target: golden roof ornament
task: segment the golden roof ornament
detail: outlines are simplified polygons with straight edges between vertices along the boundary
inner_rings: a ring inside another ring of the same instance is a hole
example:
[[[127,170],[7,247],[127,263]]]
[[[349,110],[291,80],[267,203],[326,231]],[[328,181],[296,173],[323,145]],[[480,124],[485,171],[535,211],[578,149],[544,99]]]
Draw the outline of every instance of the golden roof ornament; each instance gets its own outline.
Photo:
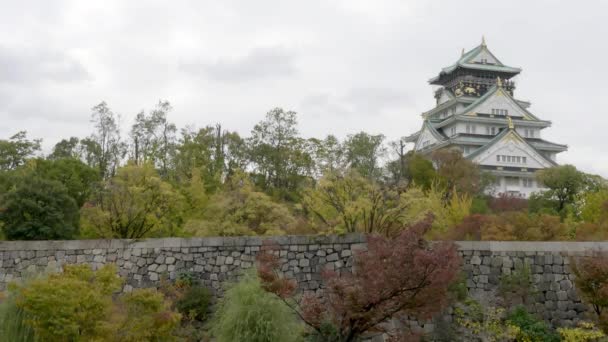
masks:
[[[481,45],[484,47],[486,47],[486,44],[485,37],[486,36],[482,35],[482,40]]]
[[[511,131],[512,130],[514,129],[514,125],[512,120],[510,116],[508,115],[507,114],[508,123],[508,127]]]
[[[461,57],[464,56],[465,52],[465,50],[466,49],[462,48],[461,53]]]
[[[500,77],[497,77],[496,83],[497,85],[497,87],[501,88],[503,85],[502,81]]]

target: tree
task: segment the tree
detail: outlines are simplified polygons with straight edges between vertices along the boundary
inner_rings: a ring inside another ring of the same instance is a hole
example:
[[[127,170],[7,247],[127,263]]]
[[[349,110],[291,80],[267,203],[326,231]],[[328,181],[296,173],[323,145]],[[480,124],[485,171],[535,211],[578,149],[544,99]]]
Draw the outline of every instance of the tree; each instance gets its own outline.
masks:
[[[250,157],[255,169],[256,183],[266,190],[278,190],[282,196],[292,197],[302,181],[312,174],[312,158],[306,151],[306,141],[298,136],[296,112],[286,111],[280,108],[275,108],[268,112],[264,120],[255,125],[249,139]]]
[[[193,129],[183,129],[181,134],[182,136],[177,147],[177,154],[175,160],[175,178],[179,181],[184,182],[191,178],[193,170],[199,170],[201,177],[207,188],[206,192],[212,192],[219,188],[223,181],[239,170],[245,169],[247,162],[246,157],[247,149],[245,141],[236,132],[222,131],[220,124],[214,127],[208,126],[197,131]]]
[[[27,138],[27,133],[24,131],[20,131],[6,140],[0,139],[0,171],[5,170],[13,170],[20,166],[24,165],[27,158],[32,156],[35,152],[40,150],[41,139],[29,140]]]
[[[136,118],[131,130],[132,146],[132,159],[138,164],[150,163],[156,166],[160,171],[161,177],[167,177],[169,171],[172,167],[176,144],[176,132],[177,130],[176,125],[167,121],[167,114],[173,109],[168,101],[159,101],[155,109],[147,115],[143,111],[137,114]]]
[[[116,176],[104,182],[99,192],[95,194],[93,201],[82,209],[83,221],[83,226],[91,236],[107,238],[126,238],[135,239],[150,236],[161,236],[166,235],[175,236],[177,226],[179,228],[183,200],[182,196],[168,183],[160,179],[152,165],[146,164],[141,166],[130,164],[119,169]]]
[[[404,230],[392,240],[378,235],[369,235],[367,251],[361,250],[355,252],[353,271],[339,274],[331,271],[324,272],[325,289],[317,296],[311,293],[305,293],[302,299],[298,300],[294,297],[296,286],[295,281],[283,278],[278,271],[279,260],[270,244],[258,257],[258,272],[264,288],[283,300],[319,335],[323,335],[328,324],[332,326],[337,337],[336,341],[344,342],[355,341],[364,333],[371,330],[383,330],[382,324],[399,314],[420,319],[427,318],[440,311],[447,301],[447,292],[449,284],[453,281],[458,271],[460,262],[455,246],[450,243],[442,242],[430,245],[424,242],[423,236],[431,228],[432,216],[427,219]]]
[[[562,165],[538,171],[536,177],[539,182],[549,189],[542,194],[547,198],[553,199],[557,201],[557,212],[561,214],[566,206],[574,203],[577,195],[581,192],[585,184],[585,180],[584,175],[571,165]]]
[[[345,154],[344,147],[334,135],[328,135],[325,139],[321,140],[313,138],[308,140],[309,144],[312,149],[311,155],[313,156],[315,169],[314,173],[315,177],[320,177],[327,173],[342,172],[345,167]]]
[[[464,158],[460,150],[452,149],[441,149],[433,152],[431,158],[437,170],[437,174],[441,183],[446,190],[445,197],[446,200],[452,196],[452,191],[473,196],[483,191],[487,181],[480,172],[476,164]]]
[[[583,195],[583,205],[581,211],[581,218],[585,221],[591,223],[608,223],[608,190],[602,190],[595,192],[588,192]]]
[[[349,135],[344,144],[344,147],[346,151],[346,160],[349,166],[357,171],[364,177],[375,180],[379,179],[381,169],[379,164],[382,157],[384,157],[386,150],[383,144],[385,138],[383,134],[373,135],[363,132],[352,135]]]
[[[74,199],[70,197],[65,186],[58,182],[30,175],[21,180],[14,189],[3,195],[0,200],[0,220],[3,224],[2,228],[6,237],[11,240],[37,240],[60,239],[70,239],[77,235],[79,227],[79,214],[77,205]]]
[[[87,145],[89,152],[94,154],[93,158],[97,163],[101,176],[105,179],[113,176],[119,166],[120,162],[124,157],[126,153],[126,145],[121,139],[119,124],[119,118],[111,110],[104,101],[92,108],[92,112],[91,121],[93,122],[96,132],[84,143]]]
[[[418,154],[412,152],[406,155],[406,162],[407,168],[406,179],[410,182],[423,188],[421,189],[427,190],[431,189],[432,185],[437,181],[437,173],[435,170],[431,161]]]
[[[244,173],[237,173],[231,178],[224,191],[215,193],[209,200],[201,215],[190,220],[186,224],[186,231],[197,236],[227,236],[250,235],[280,235],[290,232],[295,223],[295,219],[287,207],[274,201],[264,193],[256,191]]]
[[[79,160],[72,158],[64,158],[60,159],[50,160],[38,159],[34,160],[32,164],[35,174],[42,178],[57,181],[64,185],[70,197],[74,199],[79,209],[87,201],[94,190],[95,185],[101,180],[98,170],[88,166]]]
[[[314,188],[308,189],[304,192],[303,203],[306,210],[310,212],[315,220],[320,220],[322,228],[328,228],[336,232],[354,232],[379,233],[387,235],[391,235],[403,227],[404,215],[405,208],[398,192],[373,182],[359,175],[354,169],[344,175],[337,173],[327,173]]]
[[[54,146],[51,154],[47,158],[52,160],[59,159],[80,159],[80,154],[79,150],[80,140],[76,137],[71,137],[68,139],[63,139]]]

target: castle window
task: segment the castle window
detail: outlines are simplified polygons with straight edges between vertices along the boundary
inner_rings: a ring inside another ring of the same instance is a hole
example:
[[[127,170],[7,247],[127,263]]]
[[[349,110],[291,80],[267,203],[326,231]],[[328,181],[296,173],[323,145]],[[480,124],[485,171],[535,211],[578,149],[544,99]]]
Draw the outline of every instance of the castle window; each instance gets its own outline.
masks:
[[[499,162],[507,163],[526,164],[527,162],[527,158],[525,157],[520,156],[502,155],[497,155],[496,157],[496,161]]]
[[[475,134],[476,132],[476,126],[474,125],[466,125],[466,133],[468,133]]]
[[[533,179],[529,178],[522,178],[523,184],[524,187],[529,188],[533,187],[534,186],[533,183],[534,182]]]

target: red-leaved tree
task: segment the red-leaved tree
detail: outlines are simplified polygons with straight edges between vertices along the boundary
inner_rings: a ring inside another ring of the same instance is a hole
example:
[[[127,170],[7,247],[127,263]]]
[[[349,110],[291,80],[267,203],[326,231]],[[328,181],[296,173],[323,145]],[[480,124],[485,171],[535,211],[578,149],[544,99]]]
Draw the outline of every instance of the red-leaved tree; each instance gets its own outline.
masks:
[[[365,332],[378,331],[386,331],[385,324],[389,319],[402,315],[424,319],[440,311],[446,303],[448,286],[453,280],[459,269],[460,261],[455,246],[446,242],[428,244],[422,237],[431,228],[432,216],[424,220],[404,230],[398,235],[391,239],[376,235],[367,236],[367,250],[357,250],[354,254],[353,272],[344,272],[340,274],[332,271],[323,271],[324,287],[319,293],[305,293],[301,296],[296,295],[297,285],[294,280],[283,278],[278,270],[280,265],[276,246],[266,245],[258,256],[258,273],[265,289],[284,300],[316,334],[325,335],[327,324],[332,327],[333,341],[347,342],[355,340]]]

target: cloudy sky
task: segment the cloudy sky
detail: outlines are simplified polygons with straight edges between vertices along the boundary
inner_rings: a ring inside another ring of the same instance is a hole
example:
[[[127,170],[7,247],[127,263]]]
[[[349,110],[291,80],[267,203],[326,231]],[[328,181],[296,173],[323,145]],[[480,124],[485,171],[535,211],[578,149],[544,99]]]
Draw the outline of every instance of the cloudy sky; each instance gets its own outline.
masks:
[[[90,108],[105,99],[114,111],[121,114],[126,128],[138,111],[151,109],[160,99],[169,100],[175,108],[170,117],[178,126],[222,123],[227,128],[246,135],[270,108],[278,106],[298,112],[302,135],[322,137],[331,132],[341,137],[363,130],[383,134],[392,139],[415,132],[421,124],[420,113],[431,108],[435,102],[427,80],[459,57],[462,48],[474,48],[485,34],[489,49],[506,64],[523,68],[516,92],[518,98],[532,101],[531,111],[554,125],[542,133],[545,139],[569,145],[570,151],[559,155],[559,161],[608,177],[608,154],[605,150],[608,115],[605,97],[608,90],[608,25],[605,21],[608,10],[607,1],[468,1],[342,0],[274,1],[259,0],[187,1],[54,1],[5,2],[0,17],[0,138],[6,138],[19,130],[27,130],[31,137],[42,137],[47,151],[62,137],[90,134]]]

